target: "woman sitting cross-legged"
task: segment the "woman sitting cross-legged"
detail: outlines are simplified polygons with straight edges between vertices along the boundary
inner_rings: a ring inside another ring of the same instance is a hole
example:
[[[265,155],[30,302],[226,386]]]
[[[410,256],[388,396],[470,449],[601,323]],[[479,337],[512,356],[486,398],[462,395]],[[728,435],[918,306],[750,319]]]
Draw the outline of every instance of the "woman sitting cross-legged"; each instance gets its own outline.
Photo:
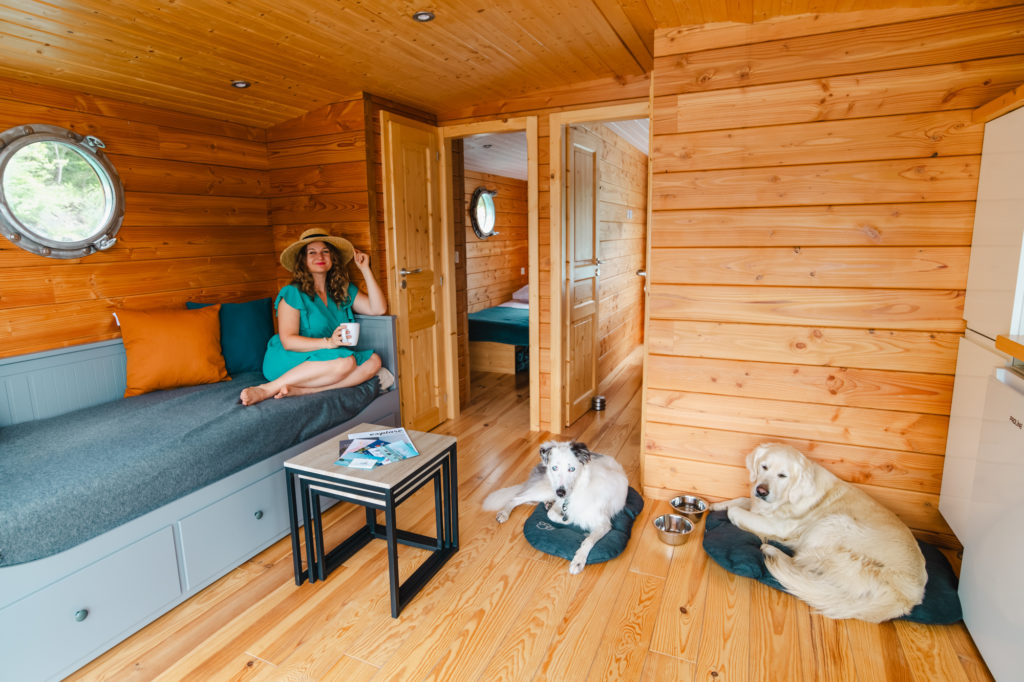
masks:
[[[268,382],[242,390],[240,398],[243,405],[252,405],[271,397],[280,398],[357,385],[376,375],[380,376],[382,391],[394,383],[394,376],[381,365],[381,358],[371,350],[356,350],[349,343],[344,323],[354,322],[353,312],[368,315],[381,315],[387,312],[387,301],[369,266],[369,255],[354,249],[350,241],[327,234],[319,227],[304,231],[299,240],[288,246],[281,254],[281,264],[293,274],[293,282],[283,288],[275,301],[279,332],[269,340],[262,370]],[[365,278],[368,293],[364,294],[348,279],[347,267],[352,260]]]

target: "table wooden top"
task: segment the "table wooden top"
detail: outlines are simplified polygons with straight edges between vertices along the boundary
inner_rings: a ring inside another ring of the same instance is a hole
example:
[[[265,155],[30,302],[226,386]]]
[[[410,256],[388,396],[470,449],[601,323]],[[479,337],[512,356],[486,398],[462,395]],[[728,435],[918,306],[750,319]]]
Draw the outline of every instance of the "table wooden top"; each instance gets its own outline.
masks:
[[[423,432],[407,429],[410,438],[420,455],[394,463],[381,465],[371,469],[359,469],[335,464],[340,455],[339,442],[346,439],[348,433],[384,430],[392,427],[364,423],[352,428],[345,434],[325,441],[284,462],[285,467],[294,471],[305,471],[342,480],[373,484],[382,488],[390,488],[406,479],[410,475],[430,462],[439,454],[455,443],[456,439],[451,436]]]

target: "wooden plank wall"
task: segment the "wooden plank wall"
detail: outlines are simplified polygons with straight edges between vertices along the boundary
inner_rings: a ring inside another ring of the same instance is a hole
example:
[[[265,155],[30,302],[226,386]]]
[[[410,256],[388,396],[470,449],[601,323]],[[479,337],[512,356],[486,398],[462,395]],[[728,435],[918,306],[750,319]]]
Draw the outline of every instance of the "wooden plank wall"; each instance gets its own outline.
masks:
[[[527,96],[485,103],[469,108],[452,109],[438,113],[438,121],[443,124],[466,123],[476,121],[497,120],[514,116],[538,116],[538,176],[541,180],[538,190],[539,295],[540,309],[540,378],[539,397],[541,429],[550,429],[551,391],[550,341],[551,337],[550,323],[551,315],[550,278],[551,270],[550,253],[551,235],[549,178],[550,174],[549,154],[550,136],[549,118],[551,113],[647,100],[649,92],[649,81],[645,78],[622,78],[587,82],[571,87],[538,92]]]
[[[474,312],[509,301],[513,293],[527,283],[529,259],[527,233],[527,181],[468,170],[464,171],[462,210],[465,224],[467,312]],[[470,223],[468,211],[474,190],[481,186],[498,193],[494,198],[496,213],[496,234],[486,239],[477,238]]]
[[[962,314],[983,128],[971,124],[971,110],[1024,81],[1024,7],[1018,6],[828,32],[829,16],[768,27],[742,26],[701,37],[700,32],[658,31],[653,79],[653,218],[645,408],[644,487],[654,496],[682,490],[723,498],[747,493],[744,455],[760,441],[788,441],[893,509],[920,535],[948,544],[956,543],[937,509],[958,336],[964,327]]]
[[[600,181],[597,212],[601,263],[598,344],[598,379],[609,376],[616,366],[643,341],[644,301],[643,290],[644,280],[635,273],[645,267],[648,157],[603,124],[577,124],[603,140],[602,153],[598,161]]]
[[[0,356],[9,356],[120,337],[111,312],[119,307],[148,308],[184,305],[185,301],[239,301],[272,295],[276,288],[272,238],[268,223],[268,164],[264,130],[18,81],[0,80],[0,130],[29,123],[58,125],[101,138],[125,186],[126,212],[116,245],[108,251],[75,260],[49,259],[29,253],[0,238]]]
[[[456,326],[459,380],[460,408],[468,407],[471,397],[471,379],[468,333],[468,318],[467,275],[466,222],[468,218],[465,210],[460,209],[464,200],[464,144],[461,138],[451,139],[451,155],[452,181],[450,185],[452,213],[454,236],[453,240],[456,253],[455,273],[456,295]]]
[[[368,139],[366,104],[361,93],[347,99],[320,108],[267,130],[267,139],[270,173],[270,219],[273,229],[275,250],[277,254],[309,228],[320,227],[330,234],[346,238],[357,248],[370,254],[372,268],[379,282],[387,290],[384,247],[372,229],[370,179],[373,167],[367,159]],[[291,281],[290,275],[278,262],[276,269],[279,287]],[[365,292],[365,283],[355,266],[350,266],[350,278]]]

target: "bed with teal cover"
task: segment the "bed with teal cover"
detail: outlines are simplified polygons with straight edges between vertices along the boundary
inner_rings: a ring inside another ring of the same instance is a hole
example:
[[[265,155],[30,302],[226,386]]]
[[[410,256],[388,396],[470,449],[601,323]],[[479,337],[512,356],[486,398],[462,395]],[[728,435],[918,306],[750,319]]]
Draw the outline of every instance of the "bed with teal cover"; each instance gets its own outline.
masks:
[[[529,346],[529,309],[503,306],[496,306],[468,314],[468,332],[470,341],[480,341],[500,343],[521,346]]]

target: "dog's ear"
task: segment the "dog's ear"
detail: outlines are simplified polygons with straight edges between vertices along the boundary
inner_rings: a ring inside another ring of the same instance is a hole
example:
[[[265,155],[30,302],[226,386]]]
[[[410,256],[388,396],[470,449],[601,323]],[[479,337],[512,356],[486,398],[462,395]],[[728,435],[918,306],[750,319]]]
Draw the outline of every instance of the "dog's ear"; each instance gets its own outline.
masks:
[[[555,444],[554,440],[543,443],[540,447],[540,457],[544,465],[548,465],[550,453]]]
[[[572,441],[570,444],[571,451],[580,462],[585,464],[590,462],[591,458],[591,453],[586,445],[582,442]]]
[[[795,474],[787,492],[786,497],[788,502],[794,505],[799,506],[812,504],[816,502],[819,495],[815,469],[811,466],[800,466]]]
[[[760,460],[768,448],[768,444],[761,444],[756,447],[747,455],[745,464],[749,474],[749,481],[753,483],[756,479]]]

